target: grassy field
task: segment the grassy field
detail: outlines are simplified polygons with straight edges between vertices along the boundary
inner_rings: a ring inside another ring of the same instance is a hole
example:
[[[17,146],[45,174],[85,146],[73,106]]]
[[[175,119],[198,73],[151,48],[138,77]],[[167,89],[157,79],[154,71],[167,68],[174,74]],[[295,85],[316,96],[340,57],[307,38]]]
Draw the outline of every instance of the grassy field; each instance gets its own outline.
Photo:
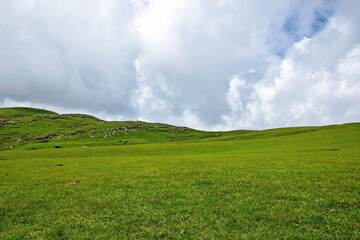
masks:
[[[162,124],[138,122],[107,122],[85,115],[30,114],[27,110],[16,114],[2,114],[0,131],[0,239],[277,239],[360,239],[360,123],[317,127],[286,128],[261,131],[207,132]],[[53,145],[62,145],[61,149],[55,149]]]
[[[20,107],[15,107],[13,108],[0,108],[0,116],[13,116],[36,115],[59,115],[56,113],[48,110],[32,108]]]

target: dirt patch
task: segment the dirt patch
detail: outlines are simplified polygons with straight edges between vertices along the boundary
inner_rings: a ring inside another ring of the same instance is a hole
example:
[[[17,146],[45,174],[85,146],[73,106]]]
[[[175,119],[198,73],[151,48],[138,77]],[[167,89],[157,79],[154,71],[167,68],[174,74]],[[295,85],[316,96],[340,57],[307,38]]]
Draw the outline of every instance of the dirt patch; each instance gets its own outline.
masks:
[[[71,181],[70,184],[77,184],[81,182],[80,180],[73,180],[75,181]]]

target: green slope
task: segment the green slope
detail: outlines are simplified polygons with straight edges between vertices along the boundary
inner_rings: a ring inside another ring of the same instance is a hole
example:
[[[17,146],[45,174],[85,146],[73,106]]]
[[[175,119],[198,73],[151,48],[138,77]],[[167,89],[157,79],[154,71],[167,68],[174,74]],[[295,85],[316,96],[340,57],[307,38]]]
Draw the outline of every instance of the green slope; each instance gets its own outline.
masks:
[[[360,239],[360,123],[317,127],[305,127],[274,129],[262,131],[207,132],[161,124],[138,122],[107,122],[85,115],[60,115],[52,117],[46,115],[17,118],[2,118],[0,132],[4,151],[0,151],[0,239]],[[15,150],[6,150],[15,144],[19,144]],[[12,140],[16,137],[25,141],[17,143]],[[54,149],[55,144],[63,145],[63,149]]]
[[[255,139],[272,138],[295,135],[302,136],[315,136],[322,133],[327,134],[326,130],[336,129],[336,131],[343,131],[348,128],[348,125],[338,126],[338,125],[323,127],[306,127],[284,128],[259,131],[240,130],[236,131],[220,132],[209,132],[196,130],[185,127],[179,127],[158,123],[149,123],[137,121],[113,122],[104,121],[88,115],[80,114],[57,114],[46,110],[25,108],[2,108],[0,113],[9,114],[0,116],[0,150],[6,150],[18,148],[31,149],[52,148],[56,145],[61,145],[62,147],[97,146],[136,144],[167,142],[222,141],[244,140]],[[359,126],[356,123],[350,126]]]
[[[23,114],[25,115],[7,116],[0,116],[0,150],[5,150],[19,148],[31,149],[40,148],[53,148],[55,144],[65,147],[111,145],[120,145],[133,144],[176,141],[191,141],[211,137],[219,136],[220,133],[200,131],[184,127],[179,127],[158,123],[149,123],[137,121],[113,122],[104,121],[88,115],[80,114],[35,115]],[[14,112],[17,110],[6,109],[7,112]]]
[[[4,117],[5,116],[18,116],[35,115],[56,115],[57,113],[47,110],[34,108],[18,107],[15,107],[11,108],[0,108],[0,116]]]

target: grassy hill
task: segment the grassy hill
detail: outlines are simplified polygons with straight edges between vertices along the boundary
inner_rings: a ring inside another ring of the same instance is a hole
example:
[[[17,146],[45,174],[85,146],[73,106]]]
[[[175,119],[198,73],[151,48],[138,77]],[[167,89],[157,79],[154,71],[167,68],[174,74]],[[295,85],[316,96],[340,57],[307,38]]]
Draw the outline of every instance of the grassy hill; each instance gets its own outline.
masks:
[[[192,141],[210,137],[223,136],[222,132],[210,132],[200,131],[184,127],[177,127],[165,124],[157,123],[149,123],[137,121],[115,122],[109,122],[98,119],[92,116],[81,114],[58,114],[50,112],[52,114],[45,114],[49,111],[36,109],[14,109],[8,108],[0,112],[9,114],[0,116],[0,150],[5,150],[19,148],[31,149],[48,148],[53,148],[55,144],[64,147],[89,146],[112,145],[141,144],[146,143],[177,141]],[[33,116],[29,113],[38,113]],[[17,112],[17,115],[12,114]]]
[[[20,107],[14,107],[12,108],[0,108],[0,117],[9,116],[22,116],[41,115],[57,115],[57,113],[47,110],[34,108]]]
[[[0,170],[0,239],[109,239],[113,238],[132,239],[274,239],[278,238],[293,239],[360,239],[360,123],[317,127],[302,127],[252,131],[208,132],[156,123],[134,122],[106,122],[87,115],[58,115],[50,114],[18,117],[0,117]],[[61,145],[62,149],[55,149],[54,145]]]

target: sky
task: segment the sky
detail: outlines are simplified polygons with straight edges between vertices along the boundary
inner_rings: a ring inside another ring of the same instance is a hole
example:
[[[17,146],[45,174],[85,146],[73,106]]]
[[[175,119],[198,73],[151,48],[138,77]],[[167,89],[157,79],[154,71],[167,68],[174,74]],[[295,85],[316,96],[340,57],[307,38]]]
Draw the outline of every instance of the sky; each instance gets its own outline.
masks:
[[[91,114],[106,120],[137,120],[153,122],[160,122],[206,130],[261,129],[295,126],[336,124],[360,121],[360,4],[358,0],[124,0],[79,0],[75,1],[21,0],[0,0],[0,107],[22,106],[43,108],[63,113],[75,112]]]

